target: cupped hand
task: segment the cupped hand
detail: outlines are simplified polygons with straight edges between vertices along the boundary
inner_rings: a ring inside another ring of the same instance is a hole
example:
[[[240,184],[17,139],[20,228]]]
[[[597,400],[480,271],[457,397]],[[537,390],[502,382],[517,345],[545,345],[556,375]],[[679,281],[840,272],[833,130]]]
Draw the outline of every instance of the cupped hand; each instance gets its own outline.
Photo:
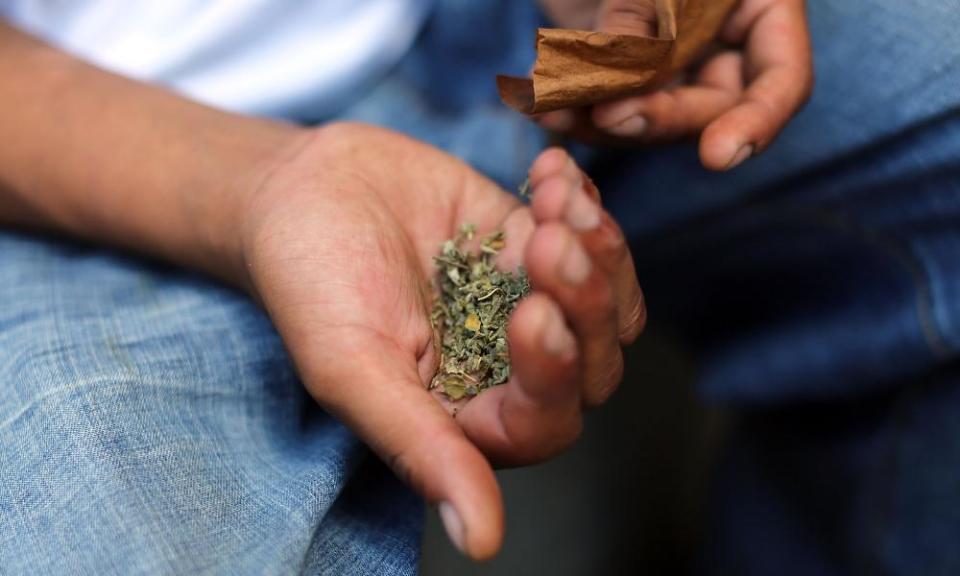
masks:
[[[311,395],[353,429],[404,479],[438,509],[449,535],[461,551],[478,560],[496,553],[503,537],[503,506],[491,465],[521,465],[544,460],[569,446],[580,434],[582,409],[604,402],[622,377],[621,345],[636,339],[646,317],[629,250],[617,225],[600,207],[597,191],[567,154],[556,148],[543,153],[531,169],[533,204],[527,207],[461,162],[429,146],[385,130],[358,124],[335,124],[311,132],[285,161],[273,167],[246,204],[244,223],[239,226],[247,272],[246,283],[272,317]],[[430,320],[435,254],[465,221],[475,224],[480,235],[503,228],[508,242],[497,263],[505,269],[526,266],[533,291],[514,311],[507,332],[514,374],[505,385],[484,391],[453,416],[427,389],[439,361]]]
[[[539,121],[548,128],[596,140],[612,139],[645,144],[677,140],[700,135],[700,155],[704,166],[714,170],[729,170],[766,149],[808,98],[813,88],[812,52],[803,0],[742,0],[726,22],[716,46],[703,60],[667,88],[596,106],[587,114],[559,111],[543,115]],[[562,26],[588,26],[604,32],[656,36],[656,0],[541,0]]]

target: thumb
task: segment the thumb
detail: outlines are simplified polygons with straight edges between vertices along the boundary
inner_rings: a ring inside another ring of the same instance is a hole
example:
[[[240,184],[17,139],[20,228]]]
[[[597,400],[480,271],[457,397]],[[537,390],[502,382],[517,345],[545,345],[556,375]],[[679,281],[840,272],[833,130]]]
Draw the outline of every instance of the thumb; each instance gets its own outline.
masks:
[[[656,37],[658,32],[658,2],[669,4],[674,0],[604,0],[600,8],[596,23],[596,27],[598,31],[616,34]]]
[[[438,509],[447,532],[456,547],[464,554],[476,560],[487,560],[499,551],[504,531],[503,508],[500,491],[490,464],[441,405],[430,395],[422,382],[414,356],[390,339],[371,337],[348,347],[357,350],[378,351],[361,362],[352,363],[348,373],[332,373],[328,362],[319,378],[311,379],[307,374],[305,380],[320,384],[309,387],[317,400],[352,429],[388,464],[397,475]]]

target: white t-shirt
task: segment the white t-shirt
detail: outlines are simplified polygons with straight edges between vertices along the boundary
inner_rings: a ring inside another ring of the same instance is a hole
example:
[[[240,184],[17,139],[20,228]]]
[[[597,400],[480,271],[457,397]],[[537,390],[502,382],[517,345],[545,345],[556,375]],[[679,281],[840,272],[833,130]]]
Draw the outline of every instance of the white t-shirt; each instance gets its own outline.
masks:
[[[99,66],[130,77],[164,85],[200,101],[228,110],[293,119],[314,118],[343,104],[353,90],[397,62],[410,47],[425,18],[430,0],[0,0],[0,16],[9,22]]]

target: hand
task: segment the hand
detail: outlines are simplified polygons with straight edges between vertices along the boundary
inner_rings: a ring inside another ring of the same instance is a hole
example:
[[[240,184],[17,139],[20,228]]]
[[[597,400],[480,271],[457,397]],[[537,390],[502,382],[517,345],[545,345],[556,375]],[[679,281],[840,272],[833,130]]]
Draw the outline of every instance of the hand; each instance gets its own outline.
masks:
[[[563,151],[549,150],[533,165],[534,206],[527,208],[467,166],[437,150],[391,132],[361,125],[336,124],[312,130],[216,111],[162,90],[103,72],[0,22],[0,119],[8,137],[0,140],[0,224],[59,232],[144,253],[207,272],[246,288],[270,313],[308,390],[326,409],[343,420],[420,493],[439,506],[445,524],[459,548],[475,559],[492,556],[502,539],[502,504],[490,463],[523,464],[549,457],[573,442],[581,427],[581,408],[602,403],[619,383],[622,366],[620,343],[633,341],[644,322],[643,302],[622,233],[600,208],[595,188]],[[502,227],[508,242],[497,264],[507,269],[525,264],[535,293],[517,306],[507,331],[514,364],[513,379],[472,399],[454,419],[426,389],[438,363],[429,316],[434,256],[464,221],[474,223],[482,234]]]
[[[503,536],[503,504],[490,463],[516,465],[538,462],[568,447],[580,433],[582,408],[600,404],[612,393],[622,376],[621,344],[632,342],[643,327],[645,311],[629,251],[617,224],[600,208],[597,191],[564,151],[546,151],[532,167],[533,205],[526,207],[466,165],[433,148],[394,133],[364,125],[340,124],[314,130],[289,159],[273,168],[245,206],[240,233],[248,287],[270,313],[310,393],[323,406],[350,426],[403,478],[439,510],[450,537],[463,552],[478,560],[494,555]],[[534,292],[516,307],[507,335],[515,370],[508,384],[485,391],[465,405],[455,417],[426,390],[438,363],[429,316],[434,256],[464,221],[474,223],[481,235],[502,227],[508,242],[497,263],[506,270],[525,264]]]
[[[571,111],[558,111],[542,116],[539,121],[548,128],[596,139],[604,136],[640,143],[656,143],[700,135],[700,155],[704,166],[714,170],[729,170],[766,149],[808,98],[813,86],[812,54],[803,0],[743,0],[725,24],[719,39],[726,45],[712,52],[687,76],[668,88],[597,106],[587,115],[578,116]],[[587,5],[593,5],[593,27],[602,31],[620,34],[654,35],[656,31],[655,0],[542,0],[561,25],[584,25]]]

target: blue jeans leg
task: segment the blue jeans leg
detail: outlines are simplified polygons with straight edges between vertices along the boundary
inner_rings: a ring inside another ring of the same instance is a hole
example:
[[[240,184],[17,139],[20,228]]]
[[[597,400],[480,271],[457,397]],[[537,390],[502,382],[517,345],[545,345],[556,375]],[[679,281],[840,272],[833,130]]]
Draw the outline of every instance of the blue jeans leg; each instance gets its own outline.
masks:
[[[304,391],[266,315],[243,296],[187,274],[89,249],[6,233],[0,235],[0,457],[0,574],[414,574],[422,513],[418,500],[395,480],[348,430],[317,407]]]
[[[494,77],[499,73],[526,74],[534,58],[533,40],[536,28],[544,19],[533,0],[436,0],[432,15],[418,41],[409,54],[393,72],[337,115],[337,119],[359,121],[388,127],[434,145],[464,160],[508,190],[516,190],[526,177],[527,170],[537,154],[546,146],[546,136],[540,128],[501,104]]]
[[[815,98],[768,152],[730,174],[708,174],[698,166],[694,150],[686,146],[605,160],[608,201],[636,241],[638,271],[647,293],[652,322],[680,332],[702,360],[699,388],[706,399],[733,409],[736,420],[714,494],[705,571],[718,574],[960,574],[960,567],[960,471],[960,388],[956,366],[960,344],[960,41],[960,6],[957,2],[864,0],[852,2],[813,0],[809,2],[819,82]]]
[[[740,410],[714,484],[703,566],[706,574],[835,576],[880,574],[949,576],[960,572],[960,555],[955,544],[960,536],[960,417],[960,370],[953,364],[926,375],[912,377],[887,390],[855,399],[803,404],[785,404],[760,410]]]

